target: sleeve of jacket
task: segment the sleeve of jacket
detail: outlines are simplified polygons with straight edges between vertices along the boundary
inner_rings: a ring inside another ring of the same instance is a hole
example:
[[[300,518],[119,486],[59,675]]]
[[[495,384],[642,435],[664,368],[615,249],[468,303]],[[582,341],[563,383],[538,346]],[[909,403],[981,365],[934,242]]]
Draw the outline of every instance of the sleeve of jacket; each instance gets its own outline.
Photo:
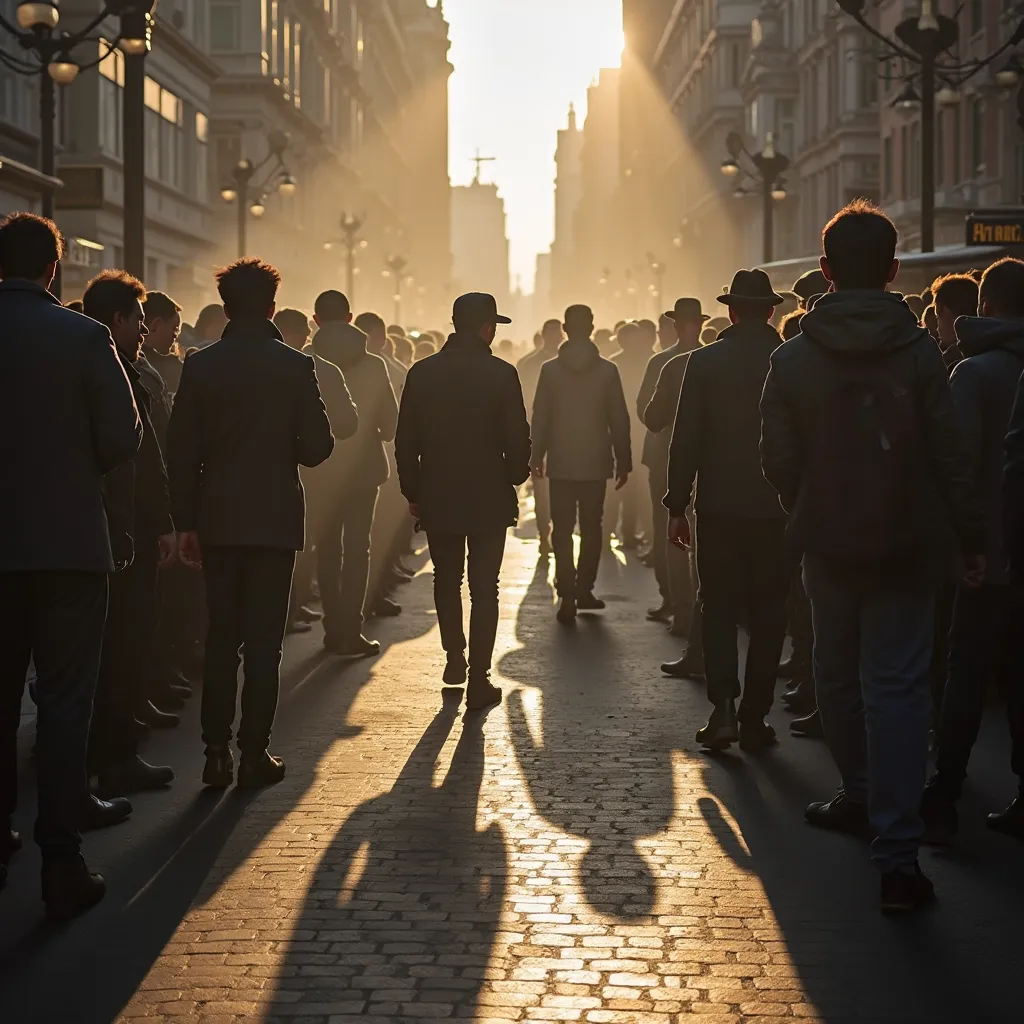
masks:
[[[691,503],[694,483],[698,471],[701,447],[703,422],[702,397],[699,375],[699,363],[691,359],[688,363],[683,377],[677,411],[672,434],[668,466],[668,489],[663,502],[673,517],[682,517]]]
[[[631,420],[618,367],[613,365],[613,374],[606,392],[608,422],[616,469],[616,475],[633,472],[631,441]]]
[[[952,373],[949,382],[962,440],[968,461],[969,477],[975,487],[980,488],[984,473],[985,453],[985,399],[981,381],[974,365],[968,360],[959,363]]]
[[[1005,441],[1005,458],[1003,494],[1004,542],[1011,578],[1015,583],[1024,580],[1024,373],[1019,381]]]
[[[510,482],[515,485],[521,484],[530,476],[531,444],[530,427],[527,419],[521,384],[518,373],[514,371],[507,374],[507,381],[504,393],[502,430],[506,475]]]
[[[135,469],[134,460],[130,459],[116,467],[104,476],[102,484],[103,498],[115,571],[120,571],[132,564],[134,554],[134,511]]]
[[[380,383],[381,399],[377,406],[377,425],[379,435],[382,441],[389,442],[395,440],[399,411],[398,405],[386,365],[380,360],[381,379]]]
[[[419,401],[418,372],[413,368],[408,375],[403,389],[395,439],[395,458],[401,492],[409,503],[414,504],[419,501],[420,479],[421,437],[419,418]]]
[[[545,363],[541,368],[535,393],[531,420],[532,430],[532,445],[531,464],[539,466],[543,464],[547,454],[550,441],[551,421],[551,372]]]
[[[136,522],[143,524],[157,536],[169,535],[174,529],[170,504],[168,475],[164,460],[152,422],[147,411],[140,409],[143,424],[144,434],[139,453],[135,460],[136,469],[135,490]]]
[[[936,346],[922,344],[920,361],[922,390],[921,399],[927,446],[934,480],[947,509],[958,542],[963,553],[974,554],[985,552],[987,542],[987,527],[981,496],[974,483],[950,387],[947,369]]]
[[[307,467],[315,467],[328,459],[333,451],[335,441],[332,433],[330,420],[320,391],[313,359],[306,355],[304,367],[298,379],[297,410],[295,441],[296,462]]]
[[[132,459],[138,451],[142,441],[142,426],[130,384],[117,356],[109,332],[99,324],[83,346],[84,383],[92,436],[93,446],[100,472],[104,474]]]
[[[198,526],[203,461],[201,418],[194,366],[191,360],[185,360],[169,423],[166,455],[172,516],[178,530],[185,532],[195,531]]]
[[[760,456],[763,475],[779,495],[780,501],[784,509],[791,514],[796,503],[803,471],[803,453],[796,420],[792,409],[786,401],[773,354],[769,372],[764,387],[760,404],[761,420]]]
[[[335,368],[336,372],[331,374],[331,382],[332,400],[328,409],[332,432],[336,440],[343,441],[352,437],[358,429],[358,413],[345,380],[344,375],[340,369]]]
[[[677,357],[665,364],[658,378],[649,402],[641,412],[641,418],[647,428],[655,434],[671,429],[678,405],[679,387],[682,371],[674,363],[683,357]]]
[[[657,355],[648,361],[638,393],[636,403],[637,415],[646,426],[645,412],[653,397],[660,374],[658,368]]]

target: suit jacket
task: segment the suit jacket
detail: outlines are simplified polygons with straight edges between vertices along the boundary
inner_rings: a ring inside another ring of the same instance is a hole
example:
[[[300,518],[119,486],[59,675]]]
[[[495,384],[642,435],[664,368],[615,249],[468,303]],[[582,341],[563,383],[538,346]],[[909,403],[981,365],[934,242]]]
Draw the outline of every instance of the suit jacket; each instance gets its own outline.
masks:
[[[645,422],[645,412],[655,392],[662,371],[671,359],[684,352],[681,343],[677,343],[653,355],[649,360],[636,398],[636,411],[641,420]],[[654,471],[662,474],[666,472],[670,439],[670,431],[660,432],[649,428],[645,434],[642,451],[641,463]]]
[[[318,382],[336,442],[344,442],[356,433],[358,426],[358,414],[342,372],[337,366],[322,357],[313,355]],[[332,498],[338,496],[332,493],[333,470],[332,465],[339,457],[343,445],[336,443],[332,456],[316,467],[305,469],[301,475],[311,516],[327,513]]]
[[[300,550],[304,542],[304,498],[298,466],[317,466],[332,454],[334,439],[312,359],[287,347],[273,323],[262,319],[254,321],[231,320],[218,343],[191,355],[185,362],[168,432],[168,456],[173,514],[179,531],[197,530],[202,544],[263,547]]]
[[[426,530],[466,535],[515,524],[518,510],[515,487],[529,476],[530,437],[518,374],[513,366],[494,356],[485,342],[478,337],[453,334],[439,352],[411,366],[403,393],[396,442],[396,459],[402,492],[408,501],[418,505],[421,524]]]
[[[130,386],[116,353],[107,327],[64,307],[41,286],[25,280],[11,279],[0,285],[0,572],[48,570],[110,572],[114,568],[103,496],[103,475],[134,457],[142,438],[142,428]]]

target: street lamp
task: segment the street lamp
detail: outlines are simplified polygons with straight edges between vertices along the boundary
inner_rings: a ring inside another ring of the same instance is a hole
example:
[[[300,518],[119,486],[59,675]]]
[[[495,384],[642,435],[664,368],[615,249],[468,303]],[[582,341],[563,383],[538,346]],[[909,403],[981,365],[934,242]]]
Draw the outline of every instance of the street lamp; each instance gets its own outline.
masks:
[[[914,69],[907,77],[906,85],[892,104],[905,112],[921,109],[921,252],[934,252],[936,104],[951,105],[959,99],[958,87],[1010,49],[1024,42],[1024,19],[1020,22],[1011,37],[986,57],[957,63],[956,59],[939,59],[955,47],[960,37],[958,19],[962,4],[953,18],[937,13],[935,0],[921,0],[919,13],[905,18],[895,27],[897,41],[889,38],[872,25],[865,14],[866,0],[837,0],[838,6],[869,34],[883,43],[888,57],[898,57]],[[995,80],[1002,88],[1012,88],[1019,80],[1019,70],[1012,60],[995,73]],[[1018,102],[1024,112],[1024,93]],[[937,80],[944,84],[937,90]]]
[[[239,160],[232,172],[232,181],[224,185],[220,191],[221,199],[228,203],[237,203],[237,241],[239,258],[245,258],[247,246],[247,218],[250,214],[258,219],[266,213],[266,192],[274,188],[284,197],[295,195],[297,188],[296,179],[290,174],[284,162],[283,155],[289,144],[289,136],[285,131],[273,130],[268,135],[268,152],[260,162],[255,164],[249,159],[244,157]],[[255,177],[267,164],[272,164],[263,181],[258,184],[252,183]]]
[[[665,264],[657,259],[652,252],[647,252],[646,256],[654,281],[651,292],[655,308],[655,321],[662,311],[663,281],[667,269]]]
[[[742,136],[736,132],[730,132],[726,140],[726,146],[731,158],[722,163],[722,172],[730,179],[742,174],[759,183],[763,209],[763,261],[768,264],[773,260],[774,238],[774,216],[773,203],[786,199],[786,193],[781,175],[791,163],[789,157],[776,151],[773,132],[767,132],[764,149],[759,153],[750,154]],[[733,193],[738,199],[753,193],[738,183]],[[740,163],[741,157],[745,157],[753,169],[743,168]]]
[[[344,211],[340,217],[340,227],[342,235],[342,241],[346,254],[346,289],[350,304],[354,303],[355,278],[357,271],[355,263],[357,248],[366,246],[365,240],[360,241],[358,235],[365,222],[365,216],[358,216]],[[331,247],[332,243],[327,243],[326,248]]]
[[[402,304],[402,284],[405,279],[404,273],[408,266],[408,260],[400,255],[390,255],[385,262],[386,269],[381,274],[386,278],[394,278],[394,291],[393,295],[394,305],[394,320],[396,324],[401,324]]]

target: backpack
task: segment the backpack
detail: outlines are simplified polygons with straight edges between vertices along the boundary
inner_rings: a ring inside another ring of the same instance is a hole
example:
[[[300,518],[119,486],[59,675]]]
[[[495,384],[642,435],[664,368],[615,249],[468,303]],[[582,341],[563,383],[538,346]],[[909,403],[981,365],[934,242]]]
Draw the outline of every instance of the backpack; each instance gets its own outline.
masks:
[[[918,401],[913,389],[894,373],[891,358],[843,359],[838,382],[826,397],[811,455],[804,503],[805,549],[814,554],[844,562],[883,561],[921,553],[927,545],[928,510],[923,508],[927,463]]]

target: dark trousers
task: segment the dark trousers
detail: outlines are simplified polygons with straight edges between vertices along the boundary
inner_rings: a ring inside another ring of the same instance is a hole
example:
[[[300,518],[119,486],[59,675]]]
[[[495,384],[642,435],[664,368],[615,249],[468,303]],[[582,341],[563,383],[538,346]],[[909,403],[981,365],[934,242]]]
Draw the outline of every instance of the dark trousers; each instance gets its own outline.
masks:
[[[652,551],[655,575],[661,597],[666,601],[673,602],[668,571],[668,544],[667,537],[669,512],[662,502],[667,490],[666,473],[649,470],[648,482],[652,506],[653,524]]]
[[[801,570],[798,566],[792,577],[788,605],[788,624],[789,634],[792,640],[793,676],[793,682],[810,687],[813,693],[814,684],[812,662],[814,637],[810,602],[804,589]]]
[[[280,662],[286,624],[295,552],[287,549],[222,546],[207,546],[202,550],[209,619],[205,658],[201,716],[204,743],[209,747],[224,747],[230,742],[235,714],[241,649],[244,668],[238,747],[243,754],[257,755],[267,747],[278,703]]]
[[[716,705],[740,696],[737,641],[738,625],[745,612],[749,641],[740,712],[742,716],[762,717],[771,709],[779,661],[786,633],[786,602],[792,569],[784,545],[785,522],[778,520],[747,520],[698,514],[696,523],[698,567],[702,602],[705,670],[709,700]]]
[[[941,719],[941,711],[949,667],[948,657],[954,604],[958,588],[953,580],[944,580],[937,590],[935,604],[935,633],[931,665],[932,714],[936,728]]]
[[[147,696],[147,688],[152,679],[156,657],[156,599],[159,555],[156,538],[136,539],[134,558],[131,565],[110,577],[108,607],[89,743],[89,761],[91,769],[98,772],[134,757],[138,748],[138,735],[134,716]]]
[[[549,482],[546,478],[534,477],[532,482],[534,497],[536,524],[541,546],[546,548],[550,543],[551,523],[550,491]]]
[[[556,566],[556,588],[560,596],[567,597],[591,592],[595,585],[601,557],[603,509],[607,480],[583,480],[549,480],[552,523],[552,543]],[[574,559],[573,536],[578,520],[581,540],[578,566]]]
[[[999,670],[1007,685],[1006,701],[1012,744],[1011,768],[1024,786],[1024,646],[1021,642],[1020,631],[1024,622],[1024,586],[985,584],[976,589],[957,587],[949,636],[948,672],[938,733],[937,769],[939,782],[953,799],[958,799],[966,775],[969,758],[978,734],[984,710],[987,689]]]
[[[0,828],[15,811],[17,796],[17,737],[25,680],[30,661],[34,659],[37,676],[37,746],[38,812],[34,836],[45,857],[74,857],[81,847],[78,826],[89,793],[86,760],[89,726],[102,646],[107,602],[107,576],[101,573],[75,572],[0,573]]]
[[[443,650],[450,656],[457,656],[466,650],[467,645],[463,622],[462,586],[468,558],[468,578],[471,602],[469,649],[470,678],[485,678],[490,669],[498,622],[498,581],[504,550],[507,527],[498,527],[468,535],[429,531],[427,538],[434,569],[433,580],[434,598]]]
[[[378,487],[351,489],[336,501],[324,515],[316,534],[317,556],[317,576],[324,613],[323,626],[326,637],[348,641],[360,634],[369,573],[371,532],[378,493]]]

